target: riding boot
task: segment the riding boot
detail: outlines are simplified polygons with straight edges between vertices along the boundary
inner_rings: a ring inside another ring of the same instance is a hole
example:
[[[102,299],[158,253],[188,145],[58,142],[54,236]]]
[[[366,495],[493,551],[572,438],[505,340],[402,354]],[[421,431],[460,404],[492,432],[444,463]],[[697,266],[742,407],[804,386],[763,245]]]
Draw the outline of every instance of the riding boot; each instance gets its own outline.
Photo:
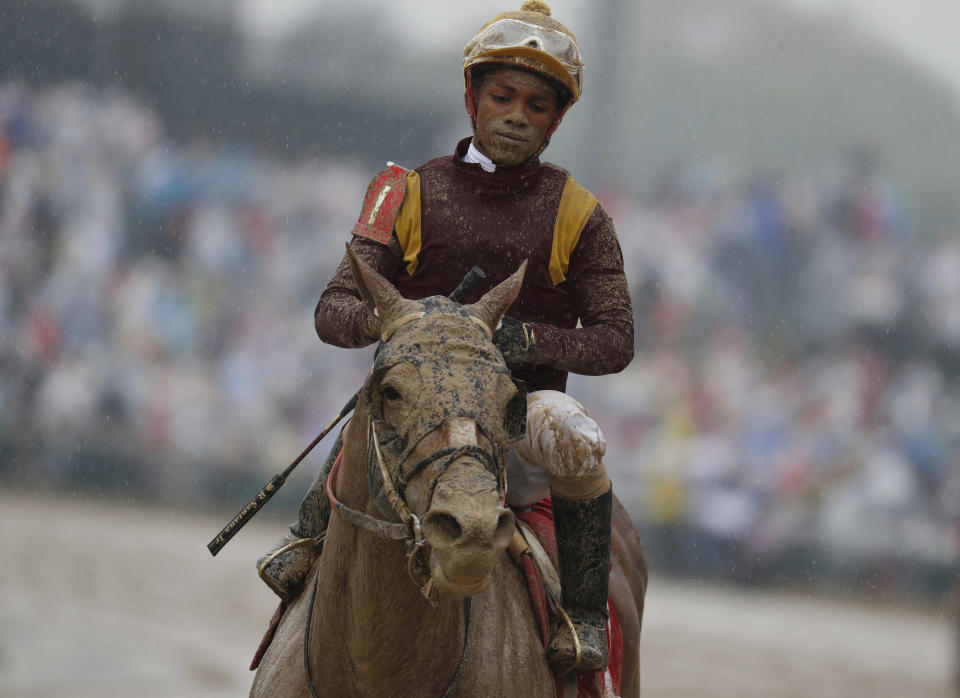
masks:
[[[290,531],[272,548],[257,560],[258,575],[282,600],[289,602],[299,596],[304,587],[307,573],[321,553],[331,510],[331,506],[326,493],[326,481],[342,445],[342,438],[338,437],[321,469],[301,503],[298,520],[290,525]]]
[[[551,639],[546,651],[547,659],[561,675],[571,670],[582,672],[603,670],[608,662],[606,627],[608,616],[607,604],[609,583],[612,489],[594,499],[572,500],[552,495],[552,503],[562,594],[562,621]]]

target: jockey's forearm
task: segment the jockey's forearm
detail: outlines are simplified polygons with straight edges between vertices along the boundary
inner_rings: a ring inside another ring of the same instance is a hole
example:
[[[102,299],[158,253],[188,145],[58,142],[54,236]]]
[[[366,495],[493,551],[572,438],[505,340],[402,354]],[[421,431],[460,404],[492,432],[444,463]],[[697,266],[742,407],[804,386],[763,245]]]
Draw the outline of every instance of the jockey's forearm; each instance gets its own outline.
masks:
[[[348,259],[345,255],[319,300],[315,310],[315,328],[319,337],[325,342],[341,347],[350,348],[367,346],[378,339],[379,323],[361,297],[351,272]],[[349,243],[360,257],[388,280],[393,281],[398,263],[398,256],[386,246],[355,238]]]
[[[361,299],[346,292],[335,291],[323,296],[315,311],[315,328],[321,340],[332,345],[345,348],[364,347],[376,341],[378,322]]]
[[[534,333],[534,352],[529,362],[583,375],[602,375],[616,373],[624,369],[632,360],[634,353],[633,328],[632,323],[617,322],[576,329],[563,329],[540,323],[531,323]]]
[[[578,302],[578,312],[582,328],[562,328],[539,322],[530,322],[534,329],[533,354],[529,360],[533,363],[584,375],[601,375],[619,372],[629,364],[634,355],[634,329],[632,305],[623,266],[623,259],[612,221],[599,209],[591,218],[571,259],[567,283]]]

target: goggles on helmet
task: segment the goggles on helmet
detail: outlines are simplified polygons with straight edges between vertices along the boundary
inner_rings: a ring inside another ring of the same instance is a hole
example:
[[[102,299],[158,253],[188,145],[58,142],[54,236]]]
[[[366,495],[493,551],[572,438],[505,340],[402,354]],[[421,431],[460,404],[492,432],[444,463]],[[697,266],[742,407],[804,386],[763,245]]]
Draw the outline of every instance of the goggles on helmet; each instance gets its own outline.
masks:
[[[573,37],[565,33],[513,18],[506,18],[494,22],[482,30],[465,48],[464,57],[465,68],[484,59],[490,59],[500,56],[521,56],[530,58],[541,63],[559,80],[572,91],[574,101],[579,97],[581,90],[583,65],[579,49]]]

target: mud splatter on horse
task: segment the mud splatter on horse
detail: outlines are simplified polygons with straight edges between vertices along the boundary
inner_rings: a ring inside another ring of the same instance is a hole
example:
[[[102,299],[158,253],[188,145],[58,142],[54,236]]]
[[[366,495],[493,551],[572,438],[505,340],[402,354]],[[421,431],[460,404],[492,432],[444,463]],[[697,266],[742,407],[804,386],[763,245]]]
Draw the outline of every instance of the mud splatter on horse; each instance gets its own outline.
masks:
[[[524,576],[505,551],[515,531],[513,513],[504,506],[506,457],[524,402],[489,336],[519,291],[523,268],[468,307],[438,297],[409,301],[361,261],[352,256],[353,271],[364,296],[380,317],[383,342],[343,437],[343,451],[327,485],[334,508],[322,554],[305,593],[288,607],[254,680],[250,696],[515,696],[552,698],[558,694],[534,616]],[[611,594],[624,631],[625,651],[622,696],[639,696],[639,634],[647,570],[635,530],[619,503],[615,508]]]

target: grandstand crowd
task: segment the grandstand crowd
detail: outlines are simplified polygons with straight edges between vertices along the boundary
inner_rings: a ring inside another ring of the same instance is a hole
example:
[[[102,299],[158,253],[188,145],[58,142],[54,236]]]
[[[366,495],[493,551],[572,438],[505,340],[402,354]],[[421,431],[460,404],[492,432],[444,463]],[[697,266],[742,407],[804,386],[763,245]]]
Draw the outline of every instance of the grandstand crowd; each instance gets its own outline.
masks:
[[[953,565],[957,555],[956,525],[960,518],[960,257],[959,230],[918,230],[906,195],[888,180],[880,154],[853,148],[814,172],[756,173],[715,162],[694,163],[664,174],[657,192],[597,191],[616,224],[635,301],[637,356],[625,373],[601,379],[574,377],[569,386],[604,428],[615,489],[644,527],[675,556],[671,564],[707,572],[734,565],[760,576],[766,562],[814,549],[839,559]],[[70,461],[51,456],[103,442],[137,454],[167,454],[167,471],[149,473],[161,490],[187,483],[206,467],[264,480],[291,461],[359,386],[371,353],[323,346],[312,331],[312,308],[341,256],[371,171],[344,160],[264,161],[254,153],[212,142],[173,143],[153,109],[127,92],[75,83],[41,89],[11,82],[0,86],[0,442],[24,456],[34,477],[52,482],[69,477]]]

